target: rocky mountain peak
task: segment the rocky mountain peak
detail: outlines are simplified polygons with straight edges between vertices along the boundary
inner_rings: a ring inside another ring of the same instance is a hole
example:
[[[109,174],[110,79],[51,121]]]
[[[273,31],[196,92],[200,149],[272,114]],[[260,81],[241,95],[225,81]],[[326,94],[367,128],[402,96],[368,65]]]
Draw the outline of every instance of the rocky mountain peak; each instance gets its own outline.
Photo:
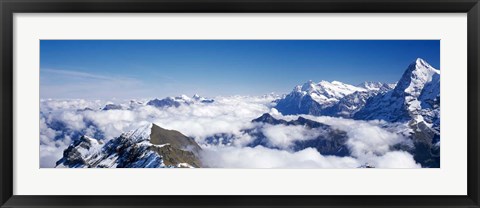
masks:
[[[74,142],[65,150],[62,158],[56,163],[57,167],[66,167],[107,168],[113,167],[122,168],[150,168],[173,167],[201,167],[201,163],[197,156],[201,150],[200,146],[193,139],[186,136],[177,131],[164,129],[157,125],[151,123],[143,126],[136,129],[122,134],[116,138],[104,143],[88,136],[83,136],[78,140]]]
[[[424,60],[420,58],[411,63],[408,67],[397,84],[395,88],[395,94],[401,94],[405,93],[409,95],[414,97],[418,97],[426,83],[432,81],[433,76],[437,74],[438,76],[440,73],[440,71],[434,68]]]

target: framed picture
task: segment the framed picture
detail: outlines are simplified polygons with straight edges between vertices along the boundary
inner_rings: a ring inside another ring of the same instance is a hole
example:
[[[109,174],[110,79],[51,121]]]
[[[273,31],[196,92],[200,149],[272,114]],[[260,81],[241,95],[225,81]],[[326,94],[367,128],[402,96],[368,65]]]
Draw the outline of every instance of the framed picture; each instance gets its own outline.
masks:
[[[479,5],[477,0],[457,1],[450,0],[418,1],[283,1],[279,0],[251,1],[90,1],[2,1],[1,107],[2,111],[0,199],[1,207],[136,207],[140,206],[157,207],[337,207],[378,206],[414,207],[423,206],[479,207],[479,149],[478,136]]]

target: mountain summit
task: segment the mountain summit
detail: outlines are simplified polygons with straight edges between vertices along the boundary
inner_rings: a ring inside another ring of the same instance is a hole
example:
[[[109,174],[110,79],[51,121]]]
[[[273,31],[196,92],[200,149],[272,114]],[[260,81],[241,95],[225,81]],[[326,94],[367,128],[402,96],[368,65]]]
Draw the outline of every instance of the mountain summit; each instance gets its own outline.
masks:
[[[364,100],[377,93],[369,93],[372,92],[377,92],[391,89],[388,84],[378,83],[366,83],[363,85],[355,86],[336,81],[329,82],[327,81],[321,81],[317,83],[309,81],[301,85],[296,86],[292,92],[285,96],[286,97],[277,101],[276,109],[284,115],[300,114],[323,115],[337,115],[347,117],[356,109],[363,106]],[[347,111],[342,111],[342,113],[336,112],[337,110],[344,110],[344,106],[336,106],[339,102],[349,106]],[[345,103],[351,101],[356,103],[350,104]],[[349,96],[348,100],[341,100]]]
[[[407,121],[413,119],[423,120],[425,115],[430,122],[434,122],[435,118],[439,110],[440,90],[439,83],[440,71],[434,68],[422,59],[419,58],[408,66],[394,89],[388,93],[374,97],[366,103],[365,107],[355,114],[354,118],[367,120],[378,119],[394,122],[399,121]]]
[[[179,167],[201,167],[201,163],[197,156],[201,149],[200,147],[193,139],[186,136],[177,131],[164,129],[155,124],[149,124],[123,134],[116,138],[104,143],[100,140],[95,139],[87,136],[83,136],[79,139],[71,144],[68,148],[64,150],[63,157],[56,163],[56,167],[95,168],[156,168]]]
[[[421,58],[416,58],[406,69],[396,84],[388,84],[373,82],[367,82],[354,86],[335,81],[331,82],[322,81],[318,83],[310,81],[302,85],[296,86],[293,91],[278,101],[276,107],[278,111],[285,115],[309,114],[349,118],[360,120],[382,120],[390,122],[397,122],[406,123],[411,130],[407,137],[412,138],[414,149],[407,150],[414,153],[414,159],[426,167],[439,167],[440,117],[440,70],[436,69]],[[269,118],[265,116],[261,119],[268,120]]]
[[[294,88],[292,92],[282,99],[277,102],[276,109],[284,115],[295,114],[304,114],[321,115],[321,111],[325,108],[331,106],[337,102],[343,97],[349,94],[351,94],[357,91],[366,91],[366,89],[347,84],[337,81],[327,82],[329,81],[323,81],[316,83],[310,80],[302,85],[299,85]]]
[[[431,167],[440,167],[440,151],[439,147],[440,137],[440,71],[434,68],[422,59],[419,58],[409,65],[395,88],[387,93],[378,95],[369,99],[363,108],[354,115],[354,119],[369,120],[377,119],[392,122],[408,122],[409,126],[412,130],[410,134],[415,146],[415,150],[414,159],[422,164],[422,166]]]

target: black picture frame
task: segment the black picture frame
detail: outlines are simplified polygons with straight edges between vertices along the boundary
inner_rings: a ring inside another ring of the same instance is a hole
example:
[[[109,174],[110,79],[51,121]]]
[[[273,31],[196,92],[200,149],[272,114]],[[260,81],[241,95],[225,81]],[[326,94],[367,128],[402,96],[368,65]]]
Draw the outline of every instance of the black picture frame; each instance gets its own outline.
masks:
[[[2,124],[0,131],[0,207],[368,207],[377,206],[384,207],[388,206],[397,207],[480,207],[479,138],[479,81],[480,39],[479,35],[480,5],[478,0],[335,0],[200,0],[80,0],[0,0],[1,18],[1,53],[0,57],[1,67],[0,113]],[[175,13],[196,12],[272,13],[315,13],[319,12],[342,13],[467,13],[468,23],[468,158],[468,194],[464,196],[376,196],[369,195],[361,196],[35,196],[13,195],[13,124],[13,110],[15,106],[13,99],[13,13],[113,13],[124,12],[129,13],[146,12],[150,13],[157,12]]]

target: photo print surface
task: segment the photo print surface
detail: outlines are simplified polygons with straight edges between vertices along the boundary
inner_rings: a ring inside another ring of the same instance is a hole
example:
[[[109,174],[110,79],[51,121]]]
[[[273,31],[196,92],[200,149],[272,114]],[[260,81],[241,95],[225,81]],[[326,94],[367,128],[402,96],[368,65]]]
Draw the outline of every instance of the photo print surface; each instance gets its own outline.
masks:
[[[440,168],[440,40],[40,40],[40,168],[288,168]]]

